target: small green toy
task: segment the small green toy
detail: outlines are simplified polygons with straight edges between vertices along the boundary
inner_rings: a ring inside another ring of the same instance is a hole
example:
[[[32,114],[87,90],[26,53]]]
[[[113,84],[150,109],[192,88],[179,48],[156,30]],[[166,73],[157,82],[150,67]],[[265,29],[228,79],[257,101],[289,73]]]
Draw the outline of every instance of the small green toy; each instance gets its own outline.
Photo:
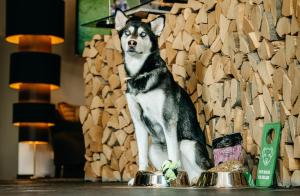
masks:
[[[264,125],[263,130],[263,135],[261,144],[260,157],[257,174],[256,183],[255,181],[256,186],[263,187],[269,187],[273,185],[273,180],[278,153],[280,140],[281,136],[281,127],[280,123],[269,123]]]
[[[162,165],[161,169],[165,178],[168,183],[169,183],[174,180],[176,180],[178,172],[178,170],[177,169],[181,166],[180,161],[176,162],[172,162],[171,160],[166,160]]]

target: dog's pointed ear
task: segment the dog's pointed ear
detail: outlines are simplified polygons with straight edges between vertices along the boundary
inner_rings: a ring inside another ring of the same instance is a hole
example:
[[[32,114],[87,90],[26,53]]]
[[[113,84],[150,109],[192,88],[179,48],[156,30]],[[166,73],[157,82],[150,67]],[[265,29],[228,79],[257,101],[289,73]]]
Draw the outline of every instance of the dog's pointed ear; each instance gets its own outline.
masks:
[[[115,19],[115,28],[118,32],[119,31],[125,26],[128,19],[128,18],[125,14],[124,12],[119,9],[116,10]]]
[[[151,29],[157,37],[158,36],[161,34],[161,33],[164,27],[165,19],[165,17],[164,16],[160,16],[158,17],[152,21],[150,23]]]

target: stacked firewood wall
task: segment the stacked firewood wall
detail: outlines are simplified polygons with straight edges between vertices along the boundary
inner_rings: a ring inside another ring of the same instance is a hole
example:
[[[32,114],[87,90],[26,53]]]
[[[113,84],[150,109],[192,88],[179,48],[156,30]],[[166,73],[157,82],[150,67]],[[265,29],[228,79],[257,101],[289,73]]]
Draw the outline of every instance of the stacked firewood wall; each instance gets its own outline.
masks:
[[[159,39],[159,45],[162,57],[166,62],[176,81],[187,91],[196,107],[199,123],[206,136],[207,143],[211,145],[213,139],[239,131],[243,137],[243,146],[247,163],[255,177],[259,157],[263,123],[280,121],[282,125],[282,134],[277,171],[277,181],[280,186],[300,185],[300,65],[300,1],[293,0],[189,0],[187,4],[173,4],[171,12],[167,14],[165,27]],[[133,176],[137,170],[137,150],[134,133],[124,94],[126,88],[125,79],[125,74],[119,39],[116,31],[112,31],[112,36],[95,35],[93,39],[87,43],[83,56],[86,57],[83,76],[86,84],[86,104],[80,108],[80,117],[83,127],[86,149],[86,179],[95,180],[102,178],[102,181],[126,181]],[[149,15],[148,22],[157,16]]]

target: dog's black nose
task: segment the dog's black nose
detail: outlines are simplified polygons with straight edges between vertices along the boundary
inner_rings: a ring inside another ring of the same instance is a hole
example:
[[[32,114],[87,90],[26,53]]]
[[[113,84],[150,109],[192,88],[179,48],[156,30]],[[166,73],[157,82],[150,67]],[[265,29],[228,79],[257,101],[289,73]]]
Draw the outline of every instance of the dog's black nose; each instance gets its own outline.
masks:
[[[138,43],[134,40],[129,40],[128,42],[128,46],[131,47],[135,47],[137,44]]]

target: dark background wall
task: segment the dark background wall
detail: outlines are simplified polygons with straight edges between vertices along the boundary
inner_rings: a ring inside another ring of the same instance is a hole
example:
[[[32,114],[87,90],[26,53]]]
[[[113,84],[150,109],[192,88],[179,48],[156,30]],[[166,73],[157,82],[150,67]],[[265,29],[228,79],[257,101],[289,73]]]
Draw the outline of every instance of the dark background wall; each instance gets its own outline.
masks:
[[[11,122],[12,114],[12,103],[17,102],[18,96],[17,91],[9,89],[8,85],[9,77],[9,58],[11,53],[18,50],[17,46],[5,42],[5,6],[6,0],[0,0],[0,179],[15,179],[17,172],[18,142],[18,129],[12,126]],[[76,0],[65,0],[66,8],[65,15],[68,17],[65,17],[65,43],[58,46],[54,46],[52,52],[61,55],[62,59],[61,76],[61,87],[59,90],[52,92],[52,102],[55,103],[63,101],[73,104],[80,105],[84,102],[83,94],[84,90],[82,77],[83,61],[79,56],[74,55],[75,43],[76,4]]]

